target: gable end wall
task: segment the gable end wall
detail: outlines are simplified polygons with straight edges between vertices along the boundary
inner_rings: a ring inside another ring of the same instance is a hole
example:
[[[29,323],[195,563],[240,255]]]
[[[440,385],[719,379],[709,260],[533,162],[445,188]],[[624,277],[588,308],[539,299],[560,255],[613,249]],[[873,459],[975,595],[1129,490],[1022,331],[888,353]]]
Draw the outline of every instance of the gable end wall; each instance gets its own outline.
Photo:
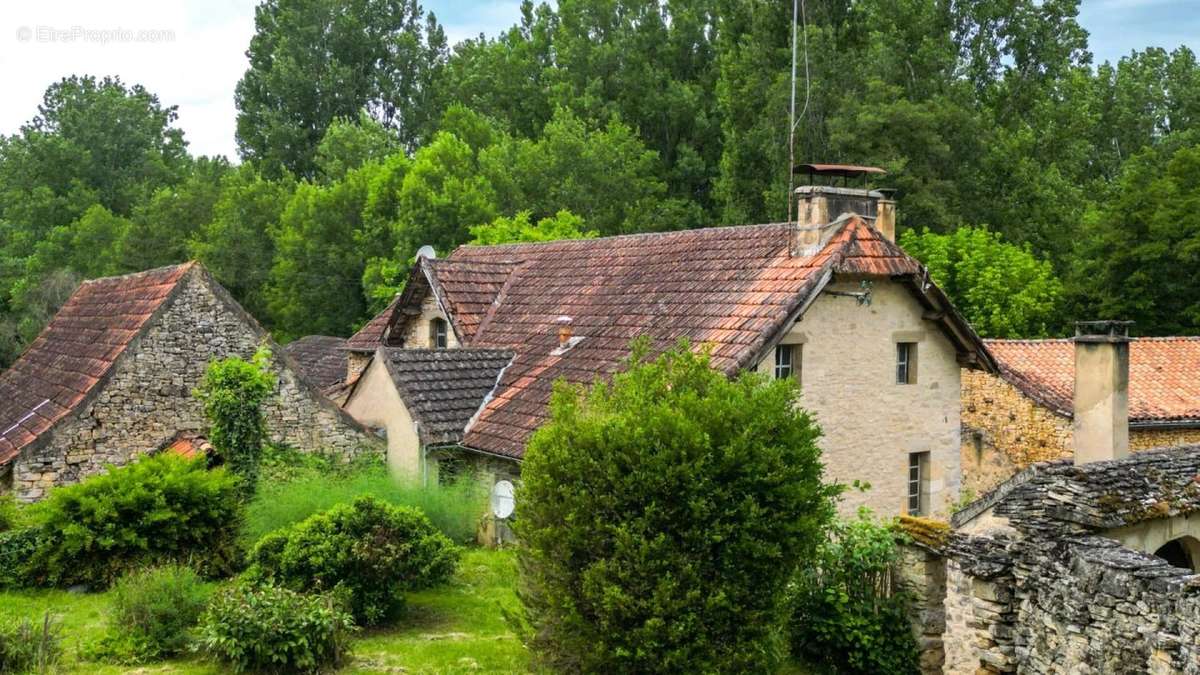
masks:
[[[41,498],[51,486],[77,482],[104,469],[107,464],[124,465],[134,458],[158,450],[179,431],[204,432],[207,428],[200,403],[191,395],[211,360],[235,355],[249,359],[263,338],[259,331],[231,306],[219,300],[203,274],[190,273],[170,305],[124,353],[97,395],[78,413],[65,419],[44,441],[24,450],[14,463],[13,487],[19,499],[30,501]],[[277,394],[264,407],[270,439],[307,451],[330,451],[347,458],[378,447],[379,441],[351,423],[332,405],[299,380],[297,374],[283,364],[282,351],[275,345],[274,369],[278,380]]]

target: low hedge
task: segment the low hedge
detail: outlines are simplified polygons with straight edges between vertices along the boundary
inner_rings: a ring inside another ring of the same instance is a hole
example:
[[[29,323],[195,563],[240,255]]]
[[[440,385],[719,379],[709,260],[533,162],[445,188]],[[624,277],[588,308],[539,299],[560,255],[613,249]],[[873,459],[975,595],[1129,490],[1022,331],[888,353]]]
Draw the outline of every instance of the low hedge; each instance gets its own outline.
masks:
[[[29,562],[29,572],[38,583],[60,586],[78,584],[106,586],[127,570],[169,562],[187,563],[209,578],[231,574],[241,562],[241,552],[236,543],[241,511],[236,479],[223,469],[207,471],[203,459],[191,460],[165,453],[107,471],[74,485],[56,488],[33,511],[38,542]]]

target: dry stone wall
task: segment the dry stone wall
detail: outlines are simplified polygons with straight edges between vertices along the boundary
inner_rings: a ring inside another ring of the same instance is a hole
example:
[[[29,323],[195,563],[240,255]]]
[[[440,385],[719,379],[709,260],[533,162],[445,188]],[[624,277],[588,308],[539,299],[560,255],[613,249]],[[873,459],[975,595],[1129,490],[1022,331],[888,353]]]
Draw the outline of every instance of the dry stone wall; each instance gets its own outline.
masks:
[[[1072,423],[1069,417],[1059,414],[1036,402],[1003,378],[979,371],[962,370],[962,442],[961,455],[964,494],[979,496],[991,490],[1015,474],[1035,463],[1072,457]],[[1169,429],[1131,428],[1130,433],[1130,446],[1133,451],[1139,451],[1200,443],[1200,428]]]
[[[1200,512],[1200,446],[1138,454],[1126,459],[1077,467],[1066,461],[1037,466],[988,507],[1008,525],[992,535],[971,535],[947,529],[932,537],[928,525],[915,518],[901,521],[912,536],[906,561],[925,555],[922,566],[905,565],[902,571],[926,608],[937,604],[940,591],[943,613],[915,612],[914,625],[924,648],[942,650],[940,654],[922,654],[924,673],[1177,673],[1200,675],[1200,576],[1148,554],[1124,547],[1104,533]],[[938,558],[945,570],[929,575]],[[940,643],[932,639],[940,631]]]
[[[52,431],[46,441],[25,450],[15,462],[14,488],[19,498],[29,501],[41,498],[51,486],[76,482],[111,465],[119,465],[162,447],[181,431],[202,432],[208,427],[200,403],[191,395],[210,360],[234,355],[249,358],[264,338],[240,309],[216,295],[225,291],[198,271],[184,279],[177,296],[140,339],[132,343],[94,399]],[[347,458],[366,452],[381,451],[378,439],[358,425],[287,367],[281,351],[276,349],[274,369],[278,379],[277,394],[263,407],[271,440],[308,451],[331,452]]]

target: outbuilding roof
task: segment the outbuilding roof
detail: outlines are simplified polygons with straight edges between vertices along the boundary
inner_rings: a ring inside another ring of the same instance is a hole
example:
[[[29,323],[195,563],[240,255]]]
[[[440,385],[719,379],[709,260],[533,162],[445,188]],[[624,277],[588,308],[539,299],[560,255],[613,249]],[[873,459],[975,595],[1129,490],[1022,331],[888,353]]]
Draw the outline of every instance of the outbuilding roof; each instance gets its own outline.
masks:
[[[10,367],[0,375],[0,465],[8,463],[24,448],[46,433],[59,421],[87,401],[112,369],[117,360],[138,337],[195,264],[187,263],[123,276],[84,281],[34,341]]]
[[[400,334],[401,324],[416,313],[427,292],[432,291],[453,322],[460,339],[467,347],[511,350],[516,355],[495,393],[463,437],[467,447],[520,459],[530,434],[545,421],[553,383],[560,378],[573,383],[589,383],[621,369],[634,337],[648,336],[654,353],[687,338],[695,349],[709,348],[713,366],[729,374],[753,365],[781,336],[835,274],[902,279],[926,310],[926,317],[943,330],[958,349],[964,364],[989,369],[993,366],[982,343],[937,287],[928,281],[923,267],[858,216],[845,216],[825,227],[823,244],[793,255],[796,226],[782,223],[527,244],[459,247],[445,260],[420,259],[397,303],[371,322],[378,335]],[[559,349],[559,318],[569,317],[573,338],[569,349]]]
[[[503,373],[514,357],[513,351],[489,349],[463,349],[443,350],[386,348],[380,347],[374,358],[384,363],[409,412],[417,423],[422,442],[427,445],[461,443],[464,430],[493,393]]]
[[[339,337],[312,335],[298,339],[284,346],[283,351],[295,361],[301,374],[321,389],[325,390],[342,382],[346,377],[348,356],[345,347],[348,340]]]
[[[1153,337],[1131,339],[1129,347],[1129,418],[1132,426],[1200,426],[1200,337]],[[1000,366],[1001,375],[1026,395],[1057,414],[1068,417],[1072,416],[1074,384],[1074,345],[1071,339],[1043,340],[987,340],[986,344]]]

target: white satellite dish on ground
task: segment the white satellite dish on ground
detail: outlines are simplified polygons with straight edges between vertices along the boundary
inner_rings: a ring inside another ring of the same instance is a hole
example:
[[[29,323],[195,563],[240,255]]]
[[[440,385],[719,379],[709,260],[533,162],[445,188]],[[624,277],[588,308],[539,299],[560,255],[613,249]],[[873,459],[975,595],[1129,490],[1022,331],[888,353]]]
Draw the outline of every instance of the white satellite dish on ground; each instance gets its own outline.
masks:
[[[513,484],[507,480],[499,480],[492,488],[490,500],[492,512],[494,516],[501,519],[505,519],[512,515],[515,507],[514,488]]]
[[[418,250],[416,254],[417,259],[423,258],[432,259],[436,259],[437,257],[436,251],[432,245],[423,245]]]

